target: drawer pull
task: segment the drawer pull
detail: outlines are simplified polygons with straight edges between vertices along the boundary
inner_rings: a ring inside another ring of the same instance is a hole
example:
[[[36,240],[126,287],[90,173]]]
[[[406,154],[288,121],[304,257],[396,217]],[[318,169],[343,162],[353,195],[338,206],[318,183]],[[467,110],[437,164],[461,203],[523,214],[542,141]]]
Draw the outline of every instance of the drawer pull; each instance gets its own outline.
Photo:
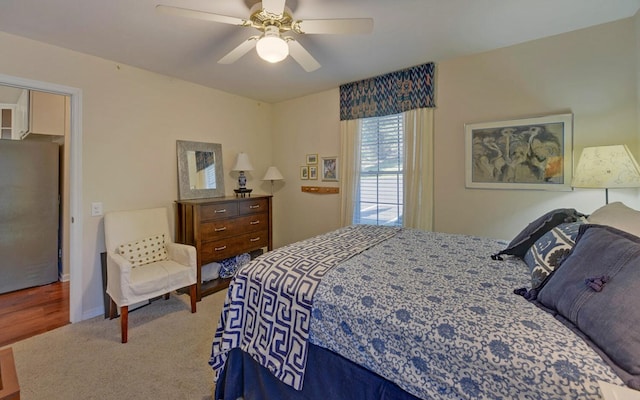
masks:
[[[226,226],[225,227],[215,228],[214,231],[217,232],[225,231],[227,229]]]
[[[259,204],[257,205],[250,205],[249,208],[252,209],[257,209],[261,206]]]
[[[255,237],[257,238],[252,238],[251,237],[250,242],[256,242],[260,240],[260,237]]]
[[[225,213],[228,211],[225,209],[221,209],[217,210],[214,210],[214,212],[215,214],[220,213]]]
[[[227,248],[226,244],[225,246],[217,247],[214,248],[215,251],[221,251],[226,249]]]
[[[256,220],[258,221],[250,221],[250,225],[256,225],[260,223],[260,220]]]

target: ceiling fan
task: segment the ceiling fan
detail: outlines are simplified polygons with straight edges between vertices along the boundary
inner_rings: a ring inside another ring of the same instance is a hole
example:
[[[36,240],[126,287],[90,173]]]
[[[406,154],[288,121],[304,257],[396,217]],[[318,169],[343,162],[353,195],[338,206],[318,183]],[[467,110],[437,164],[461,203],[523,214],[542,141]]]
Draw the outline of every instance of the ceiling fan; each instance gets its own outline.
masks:
[[[256,29],[261,33],[250,37],[217,62],[223,64],[230,64],[236,61],[255,47],[258,54],[264,60],[274,63],[281,61],[289,55],[308,72],[318,69],[320,65],[317,61],[293,36],[283,34],[350,34],[371,33],[373,29],[373,20],[368,18],[323,19],[309,20],[294,20],[291,11],[285,4],[286,0],[263,0],[257,2],[251,9],[249,18],[247,19],[164,5],[157,5],[156,10],[163,13],[252,28]]]

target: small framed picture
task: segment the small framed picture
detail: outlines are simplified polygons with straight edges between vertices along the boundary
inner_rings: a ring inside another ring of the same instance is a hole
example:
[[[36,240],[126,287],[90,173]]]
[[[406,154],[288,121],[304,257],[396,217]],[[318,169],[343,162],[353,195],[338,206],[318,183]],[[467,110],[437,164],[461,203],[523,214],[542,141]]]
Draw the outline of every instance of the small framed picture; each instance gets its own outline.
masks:
[[[308,180],[309,178],[309,167],[307,166],[301,166],[300,169],[300,179],[303,180]]]
[[[309,165],[317,164],[318,160],[318,155],[316,154],[307,154],[306,157],[306,164]]]
[[[318,176],[317,175],[317,166],[309,166],[309,179],[312,180],[317,180]]]
[[[322,157],[322,181],[338,181],[338,158],[335,156],[331,157]]]

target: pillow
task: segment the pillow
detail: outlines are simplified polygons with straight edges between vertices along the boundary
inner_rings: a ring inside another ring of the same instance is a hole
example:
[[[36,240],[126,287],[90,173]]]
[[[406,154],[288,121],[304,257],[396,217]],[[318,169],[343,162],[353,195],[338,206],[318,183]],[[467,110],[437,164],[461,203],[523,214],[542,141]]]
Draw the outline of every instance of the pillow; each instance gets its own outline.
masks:
[[[588,218],[588,222],[592,224],[608,225],[627,232],[631,233],[636,236],[640,236],[640,211],[638,211],[628,207],[620,202],[616,202],[605,205],[592,213]]]
[[[499,256],[503,254],[513,255],[522,259],[531,246],[542,236],[553,228],[562,223],[575,222],[586,216],[578,212],[574,209],[569,209],[556,209],[548,212],[532,222],[510,242],[507,248],[491,256],[492,259],[503,259]]]
[[[623,231],[607,226],[584,224],[580,228],[573,251],[560,267],[556,269],[538,294],[537,300],[543,305],[557,312],[572,323],[594,343],[620,368],[633,377],[625,380],[628,385],[640,386],[640,306],[640,238]]]
[[[251,261],[251,257],[249,253],[242,253],[242,254],[220,261],[221,266],[219,274],[220,278],[229,278],[233,276],[240,267],[246,264]]]
[[[165,243],[165,235],[161,234],[152,236],[133,242],[118,246],[118,253],[131,262],[132,267],[142,266],[143,265],[154,262],[168,259]]]
[[[529,266],[531,274],[531,289],[539,289],[549,274],[557,268],[560,264],[569,254],[574,245],[582,221],[566,223],[558,225],[538,239],[530,248],[524,256],[525,263]]]

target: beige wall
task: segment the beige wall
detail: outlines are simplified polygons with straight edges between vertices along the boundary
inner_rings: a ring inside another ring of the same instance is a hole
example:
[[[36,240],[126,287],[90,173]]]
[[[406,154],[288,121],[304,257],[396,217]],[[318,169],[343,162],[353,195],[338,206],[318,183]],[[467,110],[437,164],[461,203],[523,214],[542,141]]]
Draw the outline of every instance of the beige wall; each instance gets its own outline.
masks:
[[[81,89],[83,94],[82,201],[83,242],[71,245],[82,245],[82,282],[73,282],[82,285],[83,300],[82,313],[84,318],[102,313],[102,286],[99,253],[105,250],[102,217],[90,217],[90,203],[100,201],[104,203],[104,211],[162,206],[171,207],[177,198],[177,174],[176,139],[221,143],[226,174],[225,184],[226,192],[231,194],[236,184],[236,174],[230,171],[238,151],[249,153],[255,171],[248,173],[248,186],[262,193],[270,189],[260,180],[271,162],[271,138],[270,131],[272,106],[124,65],[18,37],[0,33],[0,73],[28,79],[49,82]]]
[[[574,113],[574,148],[576,159],[584,146],[624,143],[638,156],[638,47],[633,18],[616,22],[472,56],[439,62],[437,66],[437,108],[435,116],[435,230],[510,239],[528,223],[544,212],[557,207],[574,207],[588,214],[604,203],[604,190],[577,189],[572,192],[561,192],[465,189],[464,124],[569,112]],[[288,243],[339,226],[339,204],[337,198],[300,193],[299,186],[304,182],[296,178],[296,167],[303,162],[305,153],[337,154],[339,148],[338,105],[338,89],[274,105],[274,158],[288,175],[286,190],[276,193],[287,206],[280,211],[277,229],[281,229],[280,243]],[[632,206],[640,208],[636,190],[610,190],[610,201],[623,201]]]
[[[284,184],[277,186],[274,195],[274,243],[276,247],[332,230],[339,227],[339,216],[340,198],[338,194],[313,194],[301,192],[301,186],[338,186],[338,182],[323,182],[320,177],[316,180],[300,180],[299,175],[300,167],[306,165],[306,154],[318,154],[319,168],[322,157],[339,156],[339,92],[337,88],[329,91],[275,104],[273,110],[273,153],[275,162],[285,179]]]
[[[604,204],[604,190],[580,189],[562,193],[541,191],[491,190],[466,189],[464,185],[464,124],[556,113],[572,112],[574,116],[574,156],[576,160],[584,146],[626,143],[637,154],[637,110],[635,36],[632,18],[621,21],[531,42],[474,56],[442,62],[438,65],[436,127],[436,199],[436,230],[474,234],[500,238],[510,238],[518,232],[524,224],[547,210],[557,207],[573,207],[587,213]],[[610,201],[623,200],[636,208],[639,204],[635,198],[626,199],[628,195],[635,195],[635,190],[610,190]]]
[[[83,235],[82,248],[83,317],[102,313],[102,296],[99,254],[104,248],[102,218],[90,216],[90,202],[103,201],[105,211],[140,207],[171,206],[177,196],[176,139],[222,143],[228,194],[235,186],[235,176],[230,171],[238,151],[247,151],[256,170],[248,174],[249,186],[262,193],[269,193],[269,184],[260,181],[268,165],[277,165],[286,180],[275,184],[274,213],[274,243],[276,247],[339,227],[339,195],[315,195],[300,192],[301,185],[337,186],[328,182],[299,180],[299,167],[305,164],[306,153],[332,157],[339,154],[338,88],[285,102],[269,105],[79,53],[0,33],[0,73],[78,88],[83,92],[82,207]],[[435,165],[435,230],[509,238],[539,214],[554,207],[574,207],[589,213],[605,201],[601,190],[579,190],[568,192],[473,190],[464,188],[464,124],[563,112],[574,112],[574,149],[597,144],[626,143],[638,154],[640,146],[638,71],[639,46],[635,26],[640,24],[638,17],[473,56],[440,62],[437,68],[436,152]],[[636,190],[611,190],[611,201],[622,200],[639,209]]]

